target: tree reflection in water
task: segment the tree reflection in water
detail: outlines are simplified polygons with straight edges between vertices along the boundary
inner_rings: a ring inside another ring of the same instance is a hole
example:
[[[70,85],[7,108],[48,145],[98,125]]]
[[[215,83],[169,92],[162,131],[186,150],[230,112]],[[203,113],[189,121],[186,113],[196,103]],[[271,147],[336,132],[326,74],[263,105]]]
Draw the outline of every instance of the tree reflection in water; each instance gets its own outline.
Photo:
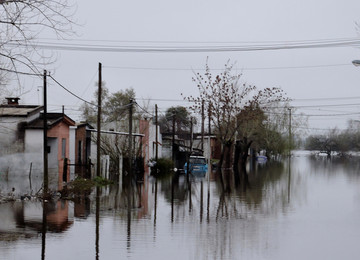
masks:
[[[157,178],[150,176],[141,181],[131,176],[124,176],[122,182],[104,187],[98,187],[88,196],[79,194],[72,202],[59,200],[58,202],[44,203],[42,219],[42,224],[38,230],[42,232],[42,246],[41,257],[45,259],[45,247],[48,233],[55,229],[50,222],[52,213],[59,217],[64,216],[58,224],[67,228],[73,223],[71,219],[67,217],[68,212],[63,211],[69,203],[73,203],[74,209],[74,217],[82,221],[95,216],[94,227],[95,239],[91,242],[94,249],[95,259],[100,259],[105,253],[104,248],[109,240],[102,225],[108,225],[102,219],[114,220],[114,235],[117,241],[124,241],[124,250],[131,254],[138,240],[139,230],[143,227],[138,223],[146,224],[146,228],[152,231],[152,238],[156,241],[163,230],[170,227],[169,233],[179,228],[193,229],[203,239],[195,243],[202,243],[199,248],[205,247],[209,250],[214,250],[211,255],[218,258],[236,242],[232,240],[233,224],[240,228],[256,214],[269,215],[284,211],[289,204],[290,184],[298,180],[294,178],[290,179],[290,169],[285,163],[277,162],[269,162],[265,165],[256,164],[250,165],[245,169],[240,169],[237,173],[232,170],[224,169],[219,173],[211,172],[209,176],[202,177],[188,176],[171,172]],[[30,222],[25,222],[20,209],[17,214],[18,226],[25,225],[29,226]]]

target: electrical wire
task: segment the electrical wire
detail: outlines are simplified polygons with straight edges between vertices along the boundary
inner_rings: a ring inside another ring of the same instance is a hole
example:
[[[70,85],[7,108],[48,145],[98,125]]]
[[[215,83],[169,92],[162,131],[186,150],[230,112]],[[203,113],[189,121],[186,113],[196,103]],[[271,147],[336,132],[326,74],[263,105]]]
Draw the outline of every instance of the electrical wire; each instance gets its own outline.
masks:
[[[73,41],[84,42],[98,42],[133,43],[154,43],[161,44],[159,43],[193,44],[200,44],[198,43],[205,44],[203,43],[210,44],[247,44],[276,43],[300,43],[298,42],[307,43],[321,42],[336,41],[341,41],[355,39],[357,38],[324,38],[322,39],[303,40],[289,41],[270,40],[266,41],[186,41],[164,40],[160,41],[150,40],[119,40],[97,39],[62,39],[62,41],[69,42]],[[59,39],[49,38],[39,38],[39,40],[59,41]],[[17,39],[13,41],[19,42],[23,39]]]
[[[2,68],[0,68],[1,71],[5,71],[6,72],[19,74],[24,75],[33,76],[37,76],[41,77],[44,75],[37,73],[33,73],[25,72],[14,70]]]
[[[98,105],[92,103],[80,97],[72,92],[64,86],[53,77],[54,76],[49,75],[49,76],[52,80],[66,91],[75,97],[85,102],[86,103],[91,105],[94,106],[98,107]]]
[[[247,67],[237,69],[245,71],[264,70],[275,70],[280,69],[278,70],[287,69],[296,69],[317,68],[331,67],[348,66],[354,66],[351,64],[346,64],[342,63],[344,64],[323,64],[319,65],[297,66],[293,66],[271,67],[261,67],[245,68]],[[152,67],[144,67],[114,66],[102,66],[105,68],[115,69],[130,70],[140,70],[161,71],[202,71],[206,69],[204,68],[168,68],[162,67],[164,68],[158,67],[156,68]],[[225,69],[220,69],[216,68],[218,69],[211,69],[211,71],[222,71]]]
[[[267,44],[233,45],[235,46],[209,46],[154,46],[114,45],[104,45],[84,44],[70,43],[72,44],[61,43],[37,42],[33,44],[35,48],[57,50],[80,51],[103,52],[127,52],[140,53],[144,52],[163,53],[176,53],[209,52],[239,52],[275,50],[298,49],[318,48],[337,47],[360,46],[360,39],[357,38],[339,39],[316,41],[311,41],[305,42],[305,41],[281,43]],[[26,47],[27,44],[19,42],[10,42],[4,44],[6,45],[20,47]]]
[[[149,112],[138,104],[136,101],[135,103],[141,110],[147,114],[152,116],[153,118],[154,116],[155,115]]]

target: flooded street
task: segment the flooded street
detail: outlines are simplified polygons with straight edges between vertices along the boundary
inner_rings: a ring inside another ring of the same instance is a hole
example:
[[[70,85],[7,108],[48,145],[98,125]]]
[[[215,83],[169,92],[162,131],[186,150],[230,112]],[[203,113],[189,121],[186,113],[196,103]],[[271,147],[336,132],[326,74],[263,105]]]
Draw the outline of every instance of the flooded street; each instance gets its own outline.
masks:
[[[304,152],[294,152],[294,156],[280,163],[258,164],[248,169],[248,180],[242,176],[234,179],[231,173],[224,172],[222,180],[213,174],[209,178],[191,178],[189,185],[183,175],[176,177],[168,176],[158,179],[151,177],[129,188],[122,184],[94,190],[89,197],[81,196],[74,200],[60,200],[45,203],[36,200],[8,202],[0,204],[0,253],[0,259],[194,259],[358,259],[360,254],[358,243],[360,239],[360,183],[359,160],[355,158],[344,160],[310,156]],[[9,188],[7,182],[11,182],[11,175],[6,181],[2,175],[1,182],[2,192]]]

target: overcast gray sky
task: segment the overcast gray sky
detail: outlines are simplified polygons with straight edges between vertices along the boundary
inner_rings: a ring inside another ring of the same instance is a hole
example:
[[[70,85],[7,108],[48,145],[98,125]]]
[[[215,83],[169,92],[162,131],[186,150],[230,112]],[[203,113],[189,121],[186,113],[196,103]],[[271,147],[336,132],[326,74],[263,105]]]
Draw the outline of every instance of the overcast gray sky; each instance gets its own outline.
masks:
[[[324,129],[337,126],[341,129],[345,128],[348,119],[360,119],[360,67],[352,66],[351,61],[360,58],[360,47],[339,47],[279,50],[216,52],[168,52],[160,53],[138,52],[105,52],[92,50],[82,51],[61,50],[57,52],[58,58],[56,63],[45,68],[62,84],[86,100],[92,100],[96,87],[98,63],[103,64],[103,79],[111,92],[133,87],[141,105],[147,99],[154,99],[148,110],[152,110],[156,102],[162,111],[173,105],[185,105],[181,100],[181,93],[196,95],[198,90],[192,81],[193,69],[203,69],[208,56],[211,69],[222,69],[227,60],[235,61],[237,71],[243,73],[243,81],[261,88],[270,87],[281,87],[293,101],[292,105],[299,108],[297,112],[303,112],[309,115],[309,127],[313,129]],[[270,45],[279,44],[286,45],[292,42],[302,42],[346,39],[360,37],[354,22],[360,22],[360,0],[305,0],[301,1],[287,0],[260,1],[254,0],[184,0],[180,1],[160,0],[114,1],[106,0],[100,1],[78,0],[75,18],[81,26],[76,27],[79,37],[73,37],[71,41],[54,41],[50,39],[39,39],[43,43],[95,45],[99,47],[108,46],[136,46],[145,47],[150,46],[201,47]],[[48,91],[50,111],[61,110],[61,105],[65,105],[66,113],[76,120],[79,114],[78,107],[83,103],[67,93],[53,82],[49,82],[50,86]],[[33,90],[21,98],[24,103],[34,103],[41,102],[41,91],[36,91],[38,86],[43,85],[41,79],[23,77],[26,88]],[[173,101],[165,102],[158,99]]]

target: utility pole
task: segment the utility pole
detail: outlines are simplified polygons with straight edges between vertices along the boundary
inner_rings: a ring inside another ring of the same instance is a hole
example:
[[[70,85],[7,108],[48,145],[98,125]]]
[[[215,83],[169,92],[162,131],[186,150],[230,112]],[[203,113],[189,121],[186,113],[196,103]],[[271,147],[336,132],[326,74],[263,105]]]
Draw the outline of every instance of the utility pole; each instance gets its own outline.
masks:
[[[129,145],[129,174],[132,174],[132,163],[133,149],[132,132],[132,128],[133,106],[133,101],[134,100],[130,99],[129,112],[129,141],[128,139]]]
[[[289,109],[289,156],[291,156],[291,152],[292,138],[292,134],[291,129],[292,125],[291,118],[292,117],[291,114],[291,108],[287,108]]]
[[[99,67],[98,84],[98,105],[97,124],[97,176],[100,176],[101,174],[101,170],[100,166],[101,166],[100,162],[100,158],[101,134],[101,111],[102,87],[102,65],[103,64],[99,63]]]
[[[204,131],[205,125],[204,127],[205,121],[204,106],[204,100],[202,100],[201,115],[201,121],[202,119],[201,124],[201,149],[204,153]]]
[[[208,187],[208,191],[210,188],[210,181],[211,163],[211,110],[209,106],[208,115],[208,170],[207,177]],[[208,195],[208,200],[209,198],[209,193]]]
[[[172,123],[172,159],[174,162],[175,158],[175,152],[174,148],[175,144],[175,114],[173,114]]]
[[[208,127],[209,137],[211,134],[211,111],[209,108],[208,117]]]
[[[192,154],[193,146],[193,117],[191,117],[190,126],[190,155]]]
[[[155,133],[156,137],[155,136],[156,147],[155,145],[156,151],[155,156],[156,164],[158,160],[158,107],[156,103],[155,105],[155,123],[156,129]]]
[[[44,70],[43,79],[43,89],[44,87],[43,94],[43,104],[44,108],[43,119],[43,158],[44,176],[43,177],[44,187],[44,194],[46,195],[48,192],[48,151],[47,132],[47,74],[46,76],[47,72],[48,71]]]

